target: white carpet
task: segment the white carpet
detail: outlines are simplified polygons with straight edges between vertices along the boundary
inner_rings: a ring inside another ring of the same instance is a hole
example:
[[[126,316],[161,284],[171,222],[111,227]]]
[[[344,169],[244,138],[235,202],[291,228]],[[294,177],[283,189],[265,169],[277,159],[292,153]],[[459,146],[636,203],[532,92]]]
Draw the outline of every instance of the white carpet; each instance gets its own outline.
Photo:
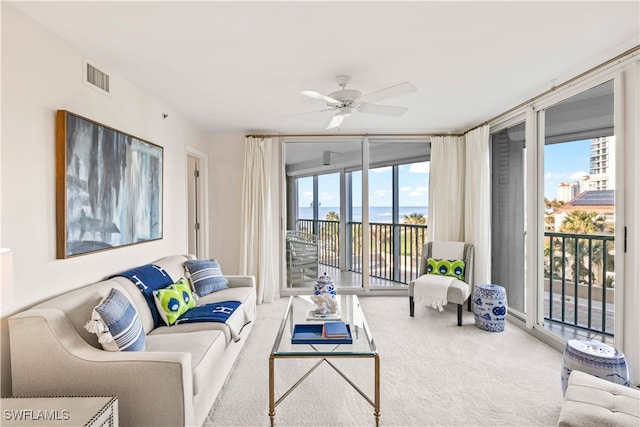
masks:
[[[444,312],[416,305],[414,318],[409,317],[408,297],[360,297],[367,321],[374,337],[381,361],[381,426],[556,426],[562,400],[560,373],[562,355],[509,323],[502,333],[485,332],[474,326],[473,314],[464,310],[462,327],[456,327],[455,305],[447,305]],[[283,298],[273,303],[259,305],[256,324],[204,426],[268,426],[268,359],[288,298]],[[324,363],[276,408],[275,426],[374,426],[373,408],[334,371]],[[314,362],[310,360],[280,359],[275,361],[276,379],[276,398],[286,391]],[[331,359],[341,370],[354,378],[360,387],[373,397],[373,361],[368,359]]]

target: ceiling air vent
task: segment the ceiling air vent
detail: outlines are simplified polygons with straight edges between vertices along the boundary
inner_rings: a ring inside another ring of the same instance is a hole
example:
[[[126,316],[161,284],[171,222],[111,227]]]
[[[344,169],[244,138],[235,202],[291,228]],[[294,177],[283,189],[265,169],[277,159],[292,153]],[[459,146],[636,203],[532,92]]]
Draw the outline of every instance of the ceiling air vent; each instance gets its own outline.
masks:
[[[84,67],[83,71],[84,79],[84,83],[93,88],[104,94],[110,94],[110,76],[106,73],[87,61],[84,61]]]

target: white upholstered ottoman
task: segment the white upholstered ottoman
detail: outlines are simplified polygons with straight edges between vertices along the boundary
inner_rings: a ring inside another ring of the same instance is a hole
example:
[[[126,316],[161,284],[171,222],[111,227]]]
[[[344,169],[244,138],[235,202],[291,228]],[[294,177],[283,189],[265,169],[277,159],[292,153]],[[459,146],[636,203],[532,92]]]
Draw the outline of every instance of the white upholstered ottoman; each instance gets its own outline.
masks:
[[[573,370],[570,375],[558,423],[560,427],[572,426],[581,427],[631,426],[636,427],[640,426],[640,390],[613,383],[577,370]]]

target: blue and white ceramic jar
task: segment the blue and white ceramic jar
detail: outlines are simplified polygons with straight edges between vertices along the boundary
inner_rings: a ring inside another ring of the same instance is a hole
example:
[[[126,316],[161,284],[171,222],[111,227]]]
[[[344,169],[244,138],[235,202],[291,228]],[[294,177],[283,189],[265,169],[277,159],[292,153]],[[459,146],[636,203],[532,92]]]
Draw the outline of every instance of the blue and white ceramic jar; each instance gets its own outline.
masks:
[[[563,395],[566,392],[569,376],[572,370],[579,370],[584,372],[620,385],[626,386],[630,386],[629,372],[625,356],[622,352],[609,345],[600,342],[572,339],[567,342],[563,356],[561,374],[561,384]]]
[[[313,301],[318,305],[317,314],[319,311],[330,312],[335,312],[337,307],[336,300],[337,295],[334,283],[331,277],[326,272],[321,276],[319,277],[317,282],[314,287]]]
[[[495,332],[500,332],[504,331],[505,325],[505,321],[507,314],[507,297],[505,288],[495,284],[480,284],[475,286],[473,298],[474,310],[475,326],[486,331]]]

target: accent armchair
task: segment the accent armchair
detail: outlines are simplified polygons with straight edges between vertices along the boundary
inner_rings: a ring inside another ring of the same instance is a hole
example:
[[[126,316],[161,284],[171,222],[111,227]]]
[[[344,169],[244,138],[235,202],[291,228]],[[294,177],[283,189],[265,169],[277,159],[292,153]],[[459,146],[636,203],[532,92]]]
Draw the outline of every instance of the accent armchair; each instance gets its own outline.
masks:
[[[462,305],[467,301],[468,311],[471,311],[471,298],[473,287],[473,267],[474,249],[473,245],[462,242],[436,241],[423,244],[421,261],[417,279],[409,282],[409,300],[410,316],[414,317],[415,302],[440,309],[449,302],[457,304],[457,325],[462,326]],[[452,261],[464,261],[464,265],[460,262],[447,262]]]

